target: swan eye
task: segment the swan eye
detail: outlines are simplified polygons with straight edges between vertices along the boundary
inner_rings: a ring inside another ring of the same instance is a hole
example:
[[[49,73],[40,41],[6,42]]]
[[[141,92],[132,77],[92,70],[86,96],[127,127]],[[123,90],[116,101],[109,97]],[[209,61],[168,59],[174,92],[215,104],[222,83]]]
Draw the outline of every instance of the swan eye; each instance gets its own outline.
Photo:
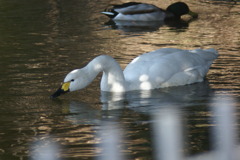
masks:
[[[73,79],[70,81],[73,82],[75,80]]]

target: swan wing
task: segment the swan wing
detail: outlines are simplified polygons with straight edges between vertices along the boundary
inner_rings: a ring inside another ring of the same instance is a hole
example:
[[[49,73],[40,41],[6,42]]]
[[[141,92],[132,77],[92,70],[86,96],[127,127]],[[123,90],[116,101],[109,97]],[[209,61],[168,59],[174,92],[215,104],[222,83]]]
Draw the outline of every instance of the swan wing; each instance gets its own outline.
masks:
[[[143,89],[151,89],[172,86],[183,85],[202,81],[204,76],[206,75],[210,66],[213,61],[217,56],[216,52],[212,50],[185,50],[169,48],[164,48],[152,52],[146,53],[136,58],[126,67],[124,71],[124,75],[126,80],[130,84],[130,88],[133,90],[138,89],[136,90]]]

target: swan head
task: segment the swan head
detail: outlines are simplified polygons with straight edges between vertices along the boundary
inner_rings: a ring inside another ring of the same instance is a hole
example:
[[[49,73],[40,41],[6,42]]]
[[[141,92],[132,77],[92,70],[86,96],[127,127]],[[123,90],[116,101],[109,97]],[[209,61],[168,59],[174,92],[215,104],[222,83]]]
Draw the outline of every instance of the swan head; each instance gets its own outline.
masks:
[[[188,14],[194,18],[197,18],[198,16],[198,14],[194,12],[191,11],[186,3],[182,2],[177,2],[175,3],[174,3],[167,7],[166,11],[167,9],[167,11],[173,13],[176,18],[180,18],[183,15]]]
[[[70,92],[82,89],[86,87],[90,82],[85,70],[83,69],[76,69],[67,74],[67,75],[64,80],[64,81],[60,87],[55,93],[51,95],[51,98],[55,98],[59,96],[68,92]]]

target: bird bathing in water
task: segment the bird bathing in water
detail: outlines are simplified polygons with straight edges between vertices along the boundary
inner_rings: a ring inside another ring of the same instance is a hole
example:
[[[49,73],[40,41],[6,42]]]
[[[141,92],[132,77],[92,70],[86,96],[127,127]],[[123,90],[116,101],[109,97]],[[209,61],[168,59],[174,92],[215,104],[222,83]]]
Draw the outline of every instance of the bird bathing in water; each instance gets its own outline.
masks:
[[[182,15],[188,14],[193,18],[197,18],[198,14],[194,12],[191,11],[186,3],[182,2],[178,2],[174,3],[169,6],[168,6],[166,10],[161,9],[154,5],[150,4],[134,2],[129,2],[119,5],[114,5],[110,8],[105,9],[105,11],[101,12],[113,20],[126,21],[162,21],[170,19],[180,19]]]
[[[60,87],[51,97],[55,98],[59,96],[64,93],[70,92],[82,89],[89,85],[100,72],[103,72],[100,87],[101,91],[114,92],[124,92],[136,90],[148,90],[166,87],[183,85],[190,84],[203,81],[212,63],[218,56],[218,52],[214,49],[204,49],[186,50],[171,48],[163,48],[147,53],[143,54],[139,56],[132,60],[132,62],[128,64],[124,70],[122,70],[119,64],[110,56],[106,55],[102,55],[98,56],[91,61],[84,67],[80,69],[76,69],[70,72],[65,78],[63,83]]]

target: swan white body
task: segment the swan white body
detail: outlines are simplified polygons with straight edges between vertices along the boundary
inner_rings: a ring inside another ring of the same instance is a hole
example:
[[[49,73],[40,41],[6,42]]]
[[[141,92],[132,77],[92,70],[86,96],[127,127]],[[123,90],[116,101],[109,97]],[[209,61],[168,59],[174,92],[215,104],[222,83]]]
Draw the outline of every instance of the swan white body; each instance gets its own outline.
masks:
[[[185,50],[170,48],[163,48],[147,53],[143,54],[136,58],[130,63],[126,67],[124,71],[123,71],[118,63],[111,57],[106,55],[102,55],[95,58],[86,66],[83,68],[74,70],[67,75],[64,80],[64,84],[70,84],[61,88],[65,90],[72,91],[78,90],[84,88],[93,81],[99,72],[103,72],[101,83],[101,90],[111,92],[124,92],[134,90],[148,90],[165,87],[184,85],[202,81],[206,75],[213,61],[218,57],[218,52],[214,49],[208,49],[204,50],[200,49],[192,50]]]

